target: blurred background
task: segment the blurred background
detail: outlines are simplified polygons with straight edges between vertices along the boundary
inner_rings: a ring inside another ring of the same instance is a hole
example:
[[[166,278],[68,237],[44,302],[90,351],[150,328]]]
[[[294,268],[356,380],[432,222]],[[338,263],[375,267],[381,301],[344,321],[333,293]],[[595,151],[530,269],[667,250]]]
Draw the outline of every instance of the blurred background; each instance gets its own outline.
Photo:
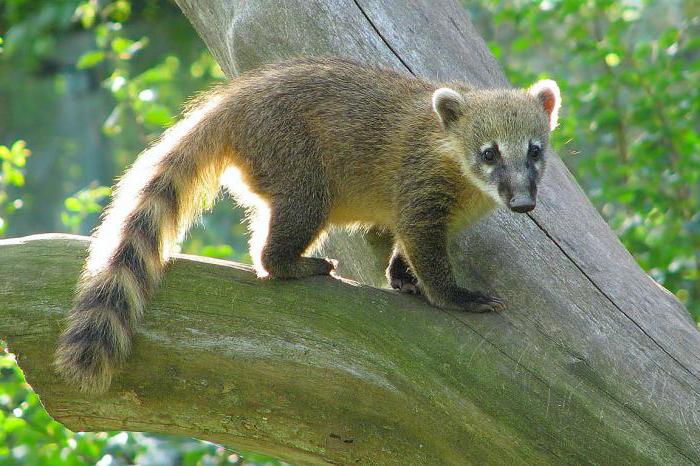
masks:
[[[644,1],[640,0],[529,0],[505,1],[462,2],[514,86],[526,86],[538,78],[554,78],[561,86],[565,104],[552,144],[595,206],[641,266],[684,303],[696,321],[700,322],[700,72],[700,2],[693,0]],[[1,0],[0,11],[0,238],[47,232],[90,233],[109,195],[112,182],[145,146],[176,120],[180,108],[189,96],[225,78],[177,6],[167,0]],[[0,351],[0,465],[158,465],[283,464],[250,452],[234,452],[206,442],[159,435],[120,432],[73,433],[50,419],[24,380],[10,353]],[[240,211],[224,198],[191,234],[183,246],[184,252],[249,262]]]

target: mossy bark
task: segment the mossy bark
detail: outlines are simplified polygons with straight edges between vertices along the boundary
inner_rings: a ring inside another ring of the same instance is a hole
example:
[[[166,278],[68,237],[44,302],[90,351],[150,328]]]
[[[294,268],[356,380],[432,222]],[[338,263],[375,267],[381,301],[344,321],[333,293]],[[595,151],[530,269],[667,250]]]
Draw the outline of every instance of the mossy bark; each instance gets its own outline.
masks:
[[[85,396],[63,382],[51,367],[52,352],[84,258],[88,239],[63,235],[44,235],[0,242],[0,332],[8,341],[29,381],[53,417],[75,430],[142,430],[186,435],[269,454],[297,464],[549,464],[553,463],[680,464],[698,461],[698,382],[668,360],[663,366],[652,359],[656,344],[627,327],[613,336],[592,322],[601,340],[590,353],[604,353],[610,365],[570,349],[572,343],[530,319],[514,319],[511,314],[528,311],[516,309],[500,314],[468,315],[437,310],[415,297],[327,277],[292,281],[259,281],[246,265],[182,255],[174,260],[137,333],[135,350],[104,397]],[[640,363],[647,367],[633,379],[621,376]],[[635,362],[623,358],[634,352]]]

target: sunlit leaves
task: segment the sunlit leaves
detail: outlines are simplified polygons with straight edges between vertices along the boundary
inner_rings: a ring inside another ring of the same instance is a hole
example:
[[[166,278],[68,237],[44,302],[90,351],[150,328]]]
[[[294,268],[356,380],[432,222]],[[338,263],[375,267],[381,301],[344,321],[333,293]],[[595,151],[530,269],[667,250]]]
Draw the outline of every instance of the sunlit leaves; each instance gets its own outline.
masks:
[[[74,14],[74,18],[79,20],[82,26],[87,29],[92,27],[94,25],[97,13],[97,1],[95,0],[83,2],[77,6]]]
[[[216,258],[227,258],[231,256],[234,252],[232,247],[228,245],[210,245],[202,247],[199,253],[204,256]]]
[[[141,114],[144,122],[151,125],[165,127],[171,125],[174,119],[170,111],[166,106],[157,104],[149,104],[145,103],[143,112]]]
[[[64,226],[72,233],[80,233],[81,227],[83,223],[89,215],[96,214],[101,211],[104,203],[111,192],[110,187],[100,186],[90,186],[65,199],[64,204],[64,210],[61,214],[61,220]]]
[[[102,12],[104,16],[108,17],[110,20],[122,23],[128,20],[131,14],[131,5],[130,1],[126,0],[117,0],[106,4]]]
[[[7,220],[8,217],[23,206],[23,200],[19,197],[14,197],[19,195],[18,189],[24,187],[25,181],[25,171],[26,159],[30,156],[31,152],[26,146],[26,142],[22,140],[18,140],[9,147],[0,144],[0,236],[4,233],[8,225]]]
[[[95,50],[84,53],[79,59],[76,65],[77,69],[84,69],[91,68],[97,65],[102,62],[105,58],[105,52],[100,50]]]
[[[124,60],[131,59],[135,53],[147,46],[148,42],[148,37],[143,37],[136,41],[121,37],[115,37],[111,42],[111,49],[116,53],[118,58]]]
[[[619,65],[620,63],[620,57],[618,54],[614,53],[610,53],[606,54],[605,59],[606,64],[610,67],[615,67]]]

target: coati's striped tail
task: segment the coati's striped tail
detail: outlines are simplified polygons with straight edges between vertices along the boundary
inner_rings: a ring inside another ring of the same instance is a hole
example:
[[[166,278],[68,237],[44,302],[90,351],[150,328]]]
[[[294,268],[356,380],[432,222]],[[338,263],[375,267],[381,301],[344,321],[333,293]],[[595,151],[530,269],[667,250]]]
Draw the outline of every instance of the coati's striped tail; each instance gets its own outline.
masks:
[[[114,369],[129,354],[134,324],[142,313],[146,301],[158,282],[169,256],[200,212],[211,204],[219,189],[220,177],[230,162],[229,144],[220,118],[222,99],[215,95],[204,105],[189,112],[182,121],[167,131],[157,143],[143,153],[118,183],[110,206],[94,235],[86,265],[79,282],[76,301],[68,319],[67,326],[59,341],[55,362],[58,372],[88,392],[103,392],[109,387]]]

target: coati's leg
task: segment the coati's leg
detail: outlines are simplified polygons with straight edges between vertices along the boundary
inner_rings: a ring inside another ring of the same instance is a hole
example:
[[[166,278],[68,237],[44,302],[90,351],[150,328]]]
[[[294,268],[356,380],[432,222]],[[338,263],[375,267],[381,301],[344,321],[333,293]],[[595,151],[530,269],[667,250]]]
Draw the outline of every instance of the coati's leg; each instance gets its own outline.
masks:
[[[380,264],[389,264],[385,271],[385,275],[388,283],[395,289],[401,292],[416,294],[420,294],[417,284],[417,280],[411,271],[396,242],[394,236],[388,228],[376,226],[365,233],[365,237],[373,252]]]
[[[504,309],[503,301],[490,297],[482,293],[459,287],[456,283],[448,256],[447,246],[448,242],[446,225],[439,222],[428,224],[411,222],[410,227],[402,228],[397,232],[402,249],[405,253],[411,268],[419,279],[418,285],[422,293],[426,296],[430,303],[440,308],[481,312]]]
[[[328,215],[327,209],[316,199],[305,201],[305,196],[287,196],[274,199],[270,206],[271,210],[268,236],[261,253],[261,263],[271,277],[280,278],[298,278],[315,275],[328,275],[334,269],[334,265],[328,260],[310,257],[302,257],[303,252],[309,247],[322,231]]]
[[[395,246],[386,271],[387,279],[391,287],[403,293],[416,294],[421,294],[417,279],[411,270],[409,265],[398,245]]]

